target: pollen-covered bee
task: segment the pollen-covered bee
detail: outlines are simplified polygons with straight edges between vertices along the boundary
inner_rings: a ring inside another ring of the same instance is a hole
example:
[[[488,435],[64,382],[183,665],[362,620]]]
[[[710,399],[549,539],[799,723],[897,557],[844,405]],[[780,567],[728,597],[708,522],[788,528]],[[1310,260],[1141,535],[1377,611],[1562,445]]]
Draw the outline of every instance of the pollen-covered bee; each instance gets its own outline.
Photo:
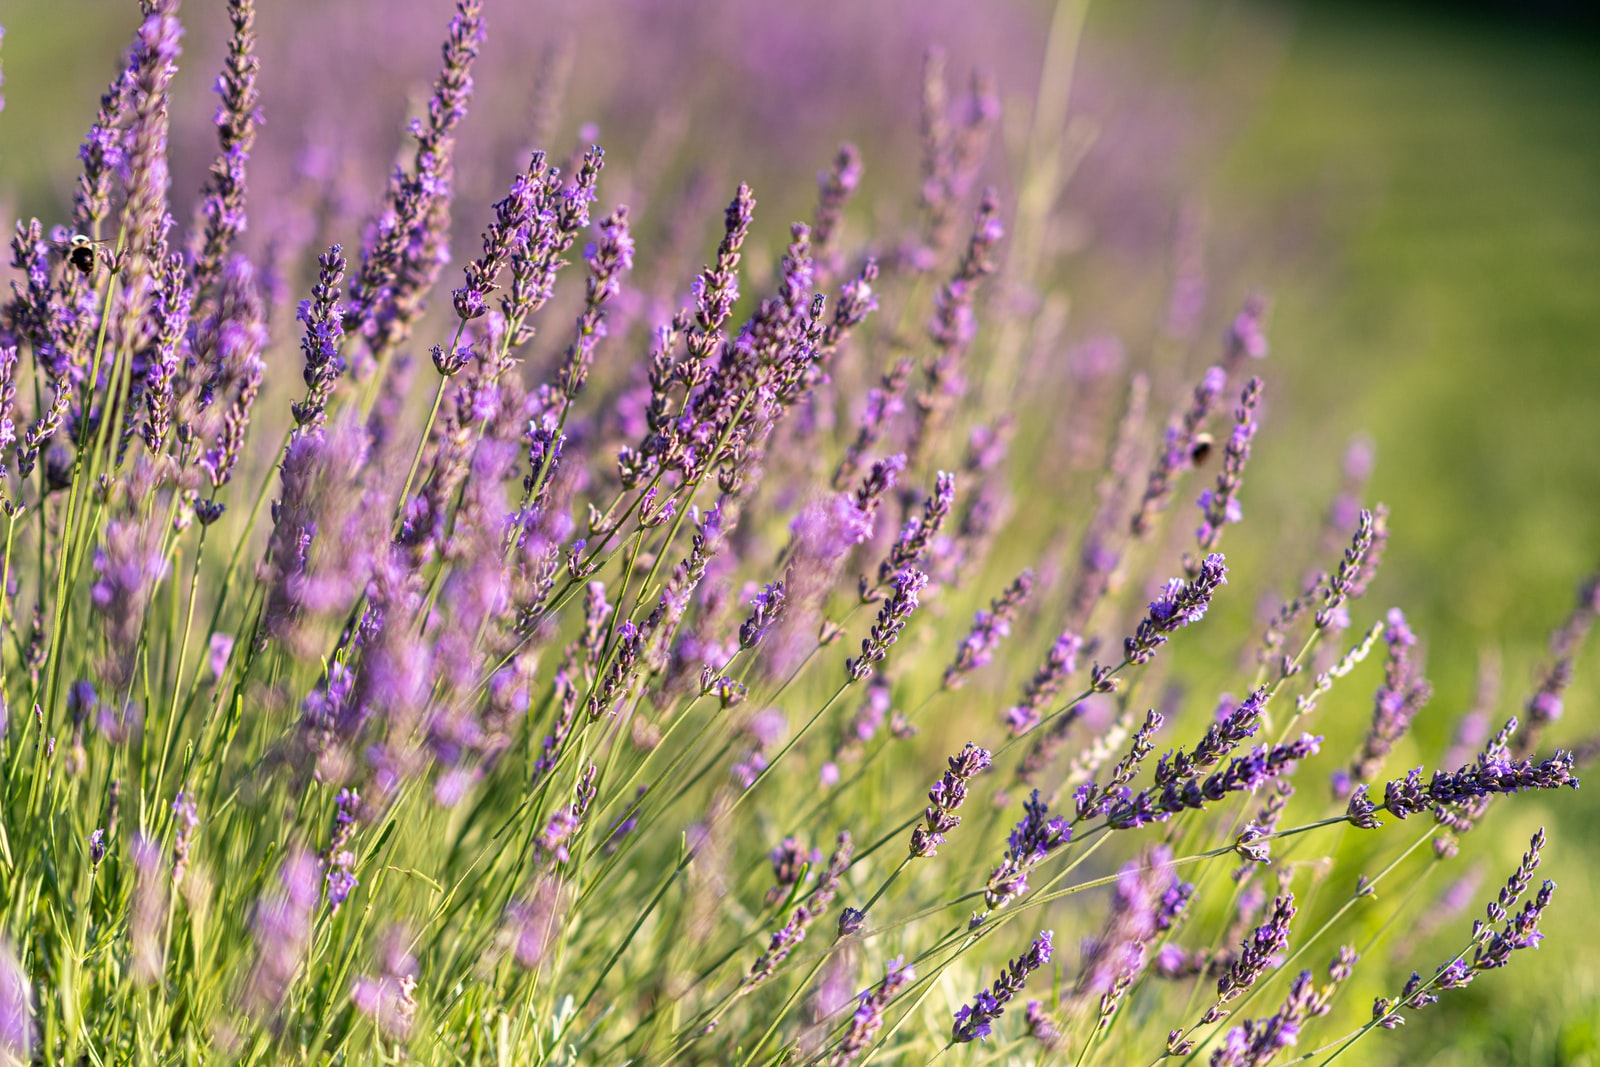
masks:
[[[1189,455],[1193,467],[1198,468],[1204,465],[1213,449],[1214,441],[1212,435],[1206,432],[1201,432],[1194,435],[1191,444]]]

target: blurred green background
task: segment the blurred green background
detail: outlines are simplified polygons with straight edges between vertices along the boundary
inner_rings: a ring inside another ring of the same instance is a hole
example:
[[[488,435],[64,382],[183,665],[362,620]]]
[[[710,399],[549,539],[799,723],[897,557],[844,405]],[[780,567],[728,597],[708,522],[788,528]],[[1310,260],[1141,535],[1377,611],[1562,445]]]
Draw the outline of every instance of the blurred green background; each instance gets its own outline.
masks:
[[[1455,716],[1471,704],[1480,652],[1501,656],[1504,710],[1515,710],[1580,578],[1600,562],[1600,35],[1577,6],[1531,18],[1505,6],[1101,2],[1090,10],[1084,70],[1130,63],[1145,82],[1193,89],[1192,111],[1175,118],[1157,99],[1153,111],[1181,125],[1216,109],[1167,187],[1204,211],[1216,301],[1231,305],[1247,287],[1273,296],[1269,406],[1244,498],[1248,521],[1230,534],[1229,558],[1270,560],[1283,540],[1312,536],[1352,434],[1369,434],[1379,457],[1370,495],[1391,505],[1393,538],[1370,606],[1400,604],[1425,642],[1436,696],[1404,758],[1431,759],[1446,745]],[[1404,1030],[1364,1041],[1357,1061],[1432,1064],[1600,1064],[1600,961],[1588,925],[1600,907],[1600,804],[1593,789],[1499,805],[1469,852],[1487,857],[1486,888],[1505,876],[1534,825],[1549,824],[1553,841],[1542,872],[1561,884],[1541,951],[1415,1015]],[[0,115],[0,217],[58,211],[95,98],[137,16],[132,2],[12,0],[3,13],[6,111]],[[1600,655],[1585,655],[1557,739],[1567,743],[1600,731]],[[1454,931],[1402,965],[1429,972]],[[809,192],[808,173],[776,198],[801,206]],[[821,162],[833,135],[817,135],[799,150]],[[1095,290],[1086,280],[1074,300],[1092,320]],[[910,159],[890,164],[884,184],[915,173]],[[1020,18],[1042,24],[1046,9],[1017,0]],[[192,90],[181,107],[203,116],[211,101]],[[201,26],[186,44],[197,49],[216,39]],[[1075,257],[1091,275],[1099,248]],[[267,97],[268,124],[297,121],[274,111]],[[1336,1009],[1344,1019],[1362,1006],[1348,999]],[[582,50],[572,92],[583,94]]]

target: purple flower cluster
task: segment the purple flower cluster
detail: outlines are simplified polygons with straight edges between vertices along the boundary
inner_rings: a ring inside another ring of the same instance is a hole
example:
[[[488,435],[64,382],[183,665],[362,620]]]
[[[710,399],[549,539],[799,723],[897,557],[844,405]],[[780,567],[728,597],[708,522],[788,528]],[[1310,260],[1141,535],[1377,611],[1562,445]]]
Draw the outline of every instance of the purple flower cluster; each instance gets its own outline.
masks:
[[[684,24],[637,0],[607,25],[630,60],[621,82],[656,121],[642,151],[606,157],[588,49],[518,47],[539,13],[509,13],[503,57],[529,66],[528,123],[465,123],[488,36],[482,0],[455,0],[431,81],[394,146],[361,131],[414,73],[403,60],[411,0],[323,5],[384,50],[376,71],[330,32],[276,44],[251,0],[223,0],[211,31],[184,37],[176,0],[141,0],[133,46],[100,100],[62,225],[18,220],[0,318],[0,631],[11,635],[0,696],[7,929],[0,932],[0,1061],[249,1058],[284,1050],[349,1061],[362,1043],[471,1045],[476,1021],[528,1014],[504,1053],[583,1045],[601,1060],[716,1060],[711,1032],[750,1058],[834,1063],[933,1053],[896,1001],[926,994],[912,967],[985,966],[993,982],[953,1014],[950,1045],[981,1040],[1042,969],[1057,987],[1026,1005],[1026,1030],[1049,1051],[1078,1030],[1084,1061],[1152,975],[1218,982],[1202,1026],[1223,1020],[1283,965],[1303,862],[1268,864],[1272,845],[1339,819],[1282,828],[1296,767],[1322,743],[1297,723],[1383,639],[1389,655],[1368,735],[1346,771],[1349,822],[1430,813],[1441,857],[1501,793],[1577,784],[1574,753],[1527,754],[1556,721],[1600,601],[1600,581],[1586,582],[1517,723],[1484,742],[1483,709],[1462,726],[1462,768],[1375,784],[1427,695],[1417,641],[1398,610],[1351,648],[1340,638],[1385,546],[1386,511],[1360,509],[1371,457],[1353,452],[1319,540],[1336,568],[1300,578],[1288,603],[1266,603],[1250,692],[1199,702],[1184,663],[1147,671],[1171,637],[1204,617],[1230,573],[1217,547],[1234,522],[1263,404],[1264,300],[1248,298],[1197,384],[1173,364],[1210,316],[1196,212],[1182,212],[1156,362],[1130,373],[1135,345],[1090,335],[1049,279],[1064,160],[1030,146],[1018,181],[988,186],[984,166],[1014,71],[951,93],[937,48],[923,66],[922,187],[911,212],[857,203],[866,153],[846,143],[826,162],[807,221],[766,220],[736,170],[766,157],[683,140],[682,83],[656,85],[657,53],[676,56],[732,132],[745,89],[798,77],[790,46],[865,4],[813,18],[742,0],[718,15],[749,69],[734,79],[685,45]],[[1461,955],[1381,1008],[1379,1023],[1534,946],[1554,885],[1533,886],[1542,834]],[[1070,893],[1107,884],[1108,912],[1064,972],[1044,931],[1001,972],[977,959],[1047,871]],[[1274,1013],[1210,1032],[1213,1065],[1263,1064],[1295,1045],[1356,962],[1346,950],[1320,985],[1302,971]],[[851,832],[895,810],[919,728],[938,744],[967,738],[913,815],[858,852]],[[1034,670],[993,707],[951,693],[1001,665],[1010,640],[1032,649]],[[216,46],[215,108],[184,103],[179,44]],[[1210,858],[1236,869],[1229,906],[1197,912],[1185,865]],[[1062,64],[1049,63],[1032,142],[1068,131]],[[1006,839],[946,848],[959,824],[998,826],[1018,784],[1033,787]],[[1161,537],[1161,517],[1184,492],[1199,493],[1195,549]],[[1225,803],[1222,812],[1141,847],[1129,832]],[[887,940],[907,951],[850,1004],[857,976]],[[1200,714],[1199,739],[1158,757],[1157,731]],[[982,819],[969,806],[988,770],[1003,771]],[[1208,433],[1230,395],[1239,397],[1225,444]],[[594,125],[562,112],[568,76]],[[1195,1027],[1171,1032],[1169,1053],[1196,1054]],[[1127,634],[1071,697],[1072,675]],[[493,206],[469,227],[457,191]],[[1146,416],[1175,389],[1164,435]],[[794,968],[820,922],[832,940]],[[1073,402],[1044,420],[1039,399],[1066,392]],[[867,883],[881,887],[859,907],[833,908]],[[172,175],[201,174],[199,189],[175,196]],[[995,29],[1034,18],[984,9]],[[1294,701],[1262,744],[1274,701]]]
[[[1042,931],[1023,954],[1010,961],[1006,972],[996,979],[990,989],[978,992],[971,1005],[966,1005],[955,1012],[952,1040],[957,1043],[965,1043],[986,1038],[991,1034],[993,1021],[1003,1014],[1005,1007],[1023,988],[1030,974],[1049,963],[1052,955],[1053,931]]]
[[[1585,579],[1578,590],[1575,604],[1566,621],[1551,636],[1549,643],[1550,660],[1542,670],[1537,686],[1526,702],[1527,725],[1516,739],[1515,753],[1524,757],[1533,751],[1543,730],[1562,717],[1563,695],[1571,682],[1575,660],[1600,610],[1600,574]]]
[[[1066,679],[1076,670],[1078,655],[1084,645],[1082,638],[1072,630],[1066,630],[1053,643],[1045,660],[1026,684],[1018,703],[1007,709],[1002,718],[1013,736],[1019,736],[1029,731],[1041,721],[1044,709],[1059,692]]]
[[[1255,927],[1243,941],[1237,956],[1217,981],[1218,999],[1202,1018],[1202,1023],[1215,1022],[1225,1016],[1224,1006],[1243,995],[1270,969],[1277,965],[1277,958],[1287,947],[1291,921],[1297,911],[1293,894],[1287,893],[1274,899],[1271,914],[1267,921]]]
[[[1333,996],[1340,982],[1349,976],[1358,957],[1352,948],[1344,947],[1330,968],[1330,982],[1320,987],[1316,986],[1312,971],[1302,970],[1292,981],[1288,995],[1278,1013],[1262,1019],[1253,1019],[1229,1030],[1210,1060],[1211,1067],[1264,1067],[1280,1052],[1297,1045],[1302,1028],[1313,1017],[1328,1014]]]
[[[1081,969],[1075,993],[1099,997],[1099,1013],[1102,1023],[1112,1015],[1134,981],[1143,973],[1149,960],[1149,945],[1156,935],[1172,929],[1184,913],[1194,892],[1194,885],[1181,881],[1172,871],[1172,850],[1162,845],[1147,850],[1119,870],[1109,914],[1102,932],[1084,940]]]
[[[989,751],[968,742],[961,752],[948,758],[948,769],[929,791],[928,796],[930,802],[924,813],[924,825],[913,828],[910,840],[910,856],[915,857],[930,857],[937,854],[937,848],[961,821],[955,813],[967,799],[969,780],[991,766],[992,757]]]
[[[1537,948],[1543,936],[1538,927],[1556,889],[1554,881],[1545,880],[1538,891],[1514,914],[1510,911],[1531,887],[1533,871],[1538,867],[1546,840],[1542,827],[1533,835],[1528,849],[1495,900],[1488,903],[1485,920],[1475,920],[1472,929],[1472,957],[1470,962],[1464,958],[1465,952],[1438,968],[1433,979],[1426,982],[1414,971],[1397,999],[1378,998],[1373,1009],[1373,1019],[1386,1029],[1392,1029],[1404,1021],[1397,1011],[1400,1007],[1420,1008],[1439,1000],[1430,989],[1456,989],[1468,985],[1482,972],[1506,966],[1515,950]]]
[[[826,912],[836,895],[842,878],[852,862],[854,847],[849,832],[840,832],[836,847],[816,887],[805,900],[794,909],[785,925],[771,935],[766,952],[756,960],[743,980],[743,985],[752,986],[769,978],[795,948],[805,939],[808,927]]]
[[[1029,800],[1024,802],[1024,815],[1009,834],[1007,849],[1001,861],[990,875],[984,893],[986,906],[993,910],[1028,891],[1027,875],[1029,871],[1071,840],[1071,826],[1064,816],[1049,814],[1048,805],[1041,800],[1039,790],[1034,790]]]
[[[1252,377],[1240,397],[1240,405],[1236,412],[1236,425],[1224,449],[1223,462],[1214,487],[1203,491],[1197,502],[1204,518],[1196,531],[1198,551],[1203,554],[1212,552],[1220,542],[1224,527],[1242,520],[1243,514],[1237,496],[1242,483],[1243,470],[1249,458],[1251,443],[1257,431],[1256,413],[1263,385],[1261,378]]]
[[[885,964],[885,977],[883,981],[857,995],[857,1006],[844,1035],[829,1062],[831,1067],[845,1067],[871,1043],[883,1026],[885,1009],[901,991],[916,980],[914,967],[904,963],[903,957],[897,957]]]
[[[1360,753],[1351,764],[1348,773],[1336,778],[1336,796],[1347,796],[1352,783],[1372,782],[1381,771],[1383,763],[1397,741],[1405,734],[1416,714],[1431,696],[1432,688],[1421,675],[1420,666],[1413,661],[1416,639],[1399,609],[1391,609],[1386,618],[1383,636],[1387,649],[1384,683],[1376,693],[1373,718]]]
[[[1537,763],[1530,760],[1515,760],[1505,753],[1481,754],[1476,764],[1465,766],[1454,772],[1436,771],[1425,783],[1422,768],[1415,768],[1405,776],[1385,783],[1383,805],[1373,805],[1366,786],[1356,788],[1347,807],[1347,817],[1355,826],[1371,829],[1379,826],[1376,811],[1385,810],[1403,820],[1410,815],[1495,795],[1514,793],[1529,789],[1578,788],[1579,778],[1573,773],[1574,761],[1572,753],[1559,751],[1552,757]]]
[[[1165,509],[1175,491],[1177,480],[1183,471],[1192,465],[1194,450],[1227,383],[1227,373],[1220,367],[1210,367],[1194,390],[1190,405],[1175,415],[1169,424],[1158,463],[1151,469],[1145,491],[1128,526],[1133,535],[1141,539],[1148,537],[1154,529],[1157,515]]]
[[[1131,664],[1144,664],[1154,658],[1155,651],[1169,639],[1170,635],[1183,627],[1202,619],[1217,588],[1226,583],[1226,568],[1224,556],[1214,552],[1203,560],[1195,576],[1191,580],[1171,579],[1161,596],[1149,604],[1148,613],[1124,644],[1125,660]]]
[[[1036,578],[1031,570],[1024,570],[990,605],[990,610],[977,612],[972,629],[960,644],[956,657],[944,673],[942,684],[946,689],[955,689],[964,685],[969,675],[989,663],[999,645],[1011,633],[1011,626],[1019,609],[1031,593]]]
[[[919,597],[928,584],[928,575],[908,567],[894,575],[892,593],[883,601],[876,620],[868,636],[862,640],[861,656],[846,660],[846,674],[851,681],[860,681],[870,676],[875,666],[887,657],[888,652],[908,623],[911,615],[919,605]]]
[[[1202,781],[1192,778],[1170,782],[1158,790],[1148,789],[1113,804],[1107,812],[1107,824],[1114,829],[1130,829],[1167,819],[1186,810],[1203,810],[1207,802],[1217,802],[1236,792],[1253,791],[1262,784],[1284,775],[1291,765],[1317,753],[1322,737],[1305,734],[1299,740],[1283,744],[1258,746],[1249,755],[1234,758],[1223,771],[1212,774]]]

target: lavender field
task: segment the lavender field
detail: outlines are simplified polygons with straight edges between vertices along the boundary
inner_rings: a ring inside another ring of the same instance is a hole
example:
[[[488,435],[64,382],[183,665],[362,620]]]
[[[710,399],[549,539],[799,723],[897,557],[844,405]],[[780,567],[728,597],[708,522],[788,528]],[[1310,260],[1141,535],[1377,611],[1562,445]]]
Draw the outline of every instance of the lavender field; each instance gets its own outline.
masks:
[[[1586,947],[1600,865],[1586,774],[1600,748],[1592,626],[1600,605],[1600,148],[1600,73],[1579,24],[1263,5],[925,0],[575,4],[451,1],[25,3],[1,13],[0,210],[12,238],[0,322],[0,1063],[878,1064],[1582,1064],[1600,1059],[1600,968]]]

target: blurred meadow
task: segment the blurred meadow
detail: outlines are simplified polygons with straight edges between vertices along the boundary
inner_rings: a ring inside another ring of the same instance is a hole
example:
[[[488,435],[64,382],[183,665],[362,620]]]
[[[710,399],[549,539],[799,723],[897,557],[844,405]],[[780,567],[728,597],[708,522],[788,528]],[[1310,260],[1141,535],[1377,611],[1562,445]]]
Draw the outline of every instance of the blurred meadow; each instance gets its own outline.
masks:
[[[1267,394],[1238,526],[1229,531],[1230,584],[1209,622],[1171,649],[1189,687],[1202,695],[1236,684],[1232,635],[1249,628],[1287,560],[1292,577],[1320,558],[1318,535],[1351,439],[1368,438],[1377,458],[1367,497],[1390,505],[1391,542],[1363,612],[1399,605],[1421,638],[1435,695],[1389,766],[1433,765],[1475,693],[1485,658],[1498,666],[1503,711],[1518,707],[1581,578],[1600,564],[1600,30],[1577,17],[1423,5],[1107,0],[1089,6],[1059,135],[1071,177],[1037,212],[1048,224],[1009,240],[1051,266],[1053,285],[983,318],[986,331],[1012,316],[1046,315],[1062,362],[1020,383],[974,377],[1018,418],[1011,488],[1020,546],[1043,546],[1084,501],[1060,496],[1072,468],[1072,431],[1051,399],[1067,379],[1066,354],[1107,333],[1121,339],[1120,365],[1153,368],[1157,419],[1191,386],[1245,293],[1269,296]],[[601,206],[629,202],[639,238],[690,272],[703,262],[727,187],[747,179],[761,204],[746,260],[760,292],[781,249],[780,220],[803,217],[839,140],[861,145],[866,174],[848,222],[852,234],[887,232],[915,221],[920,63],[926,46],[943,46],[954,85],[974,66],[996,74],[1004,117],[987,173],[1010,203],[1026,190],[1033,112],[1054,4],[827,0],[489,4],[489,34],[457,156],[456,254],[470,253],[489,205],[535,143],[559,157],[594,139],[608,152]],[[403,120],[425,98],[448,5],[428,0],[265,4],[259,14],[263,124],[252,165],[252,197],[300,204],[245,242],[277,276],[279,328],[287,324],[329,219],[372,209]],[[1600,1065],[1600,967],[1591,918],[1600,913],[1600,789],[1499,804],[1456,863],[1483,866],[1486,897],[1539,824],[1553,839],[1540,873],[1561,884],[1539,949],[1355,1047],[1348,1063]],[[79,142],[138,17],[136,5],[99,0],[10,0],[1,11],[5,109],[0,114],[0,218],[65,219]],[[210,154],[211,81],[227,30],[215,9],[193,2],[173,110],[175,215],[187,218]],[[1361,969],[1334,1009],[1358,1024],[1372,998],[1454,950],[1469,920],[1458,918],[1381,972]],[[1586,652],[1552,740],[1566,746],[1600,733],[1600,653]],[[1334,754],[1355,747],[1369,715],[1372,667],[1328,698],[1323,726]],[[1204,265],[1204,308],[1187,331],[1163,322],[1177,259],[1197,253]],[[663,195],[698,202],[695,233],[676,234]],[[995,560],[973,589],[989,590],[1030,559],[1021,552]],[[967,689],[987,723],[1011,685]],[[966,739],[954,726],[931,733],[930,750]],[[1024,678],[1032,663],[1020,648],[1005,677]],[[1407,939],[1392,930],[1374,956]]]

